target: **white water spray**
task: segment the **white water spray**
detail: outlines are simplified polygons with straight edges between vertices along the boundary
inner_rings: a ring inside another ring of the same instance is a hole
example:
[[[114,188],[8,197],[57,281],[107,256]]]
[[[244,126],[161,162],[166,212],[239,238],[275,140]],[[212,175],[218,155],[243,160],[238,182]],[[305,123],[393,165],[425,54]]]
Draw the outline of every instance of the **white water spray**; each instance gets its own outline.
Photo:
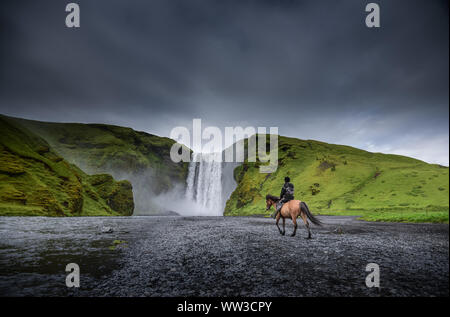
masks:
[[[213,153],[195,153],[190,163],[187,180],[186,197],[190,200],[198,204],[199,206],[208,210],[208,215],[222,216],[223,212],[222,193],[222,163],[214,160],[215,156],[221,154]]]

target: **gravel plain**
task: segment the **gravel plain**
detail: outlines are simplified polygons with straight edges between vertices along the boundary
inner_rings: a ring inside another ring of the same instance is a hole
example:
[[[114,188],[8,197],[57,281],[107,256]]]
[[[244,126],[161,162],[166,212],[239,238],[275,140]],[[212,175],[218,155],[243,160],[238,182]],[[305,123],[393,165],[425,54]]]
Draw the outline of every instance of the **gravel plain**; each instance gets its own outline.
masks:
[[[253,217],[132,217],[52,218],[30,217],[0,217],[0,296],[449,296],[449,228],[447,224],[413,224],[364,222],[352,217],[319,216],[324,223],[323,227],[312,227],[313,239],[307,240],[301,220],[297,236],[291,238],[292,223],[287,220],[285,237],[279,234],[273,219]],[[65,284],[66,275],[65,268],[68,263],[78,263],[80,270],[80,288],[68,288]],[[367,263],[377,263],[380,268],[380,288],[368,288],[365,283]],[[112,227],[113,233],[101,233],[104,226]]]

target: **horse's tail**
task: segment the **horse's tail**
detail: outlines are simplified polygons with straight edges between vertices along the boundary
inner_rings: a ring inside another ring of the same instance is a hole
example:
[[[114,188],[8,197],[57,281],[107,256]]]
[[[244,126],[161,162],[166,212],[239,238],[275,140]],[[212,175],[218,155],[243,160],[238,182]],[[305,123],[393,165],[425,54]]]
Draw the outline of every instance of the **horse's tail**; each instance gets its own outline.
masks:
[[[310,211],[306,203],[302,201],[300,203],[300,207],[301,211],[303,211],[306,215],[309,220],[314,224],[318,226],[321,226],[322,224]]]

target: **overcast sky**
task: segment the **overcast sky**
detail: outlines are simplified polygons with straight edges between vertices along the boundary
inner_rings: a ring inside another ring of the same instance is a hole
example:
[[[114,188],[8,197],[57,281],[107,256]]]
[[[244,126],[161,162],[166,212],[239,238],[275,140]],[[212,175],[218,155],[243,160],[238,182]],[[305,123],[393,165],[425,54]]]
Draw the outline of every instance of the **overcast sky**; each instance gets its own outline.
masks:
[[[0,114],[50,121],[107,123],[121,125],[167,137],[174,126],[191,127],[193,118],[201,118],[204,126],[277,126],[281,135],[348,145],[372,151],[407,155],[433,163],[449,165],[449,28],[448,1],[429,0],[417,1],[375,1],[381,6],[381,29],[370,29],[365,26],[365,5],[371,1],[349,0],[342,1],[258,0],[117,0],[76,1],[81,7],[81,29],[70,29],[65,26],[65,5],[71,1],[41,1],[1,0],[0,5]]]

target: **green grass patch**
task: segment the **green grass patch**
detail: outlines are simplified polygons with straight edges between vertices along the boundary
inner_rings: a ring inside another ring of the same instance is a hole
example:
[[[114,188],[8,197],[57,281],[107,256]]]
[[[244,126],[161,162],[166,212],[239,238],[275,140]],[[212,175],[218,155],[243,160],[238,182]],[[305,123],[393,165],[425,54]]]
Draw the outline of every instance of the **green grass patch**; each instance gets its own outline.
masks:
[[[444,208],[440,210],[410,210],[406,209],[390,210],[357,210],[335,211],[330,211],[320,212],[317,214],[323,215],[346,216],[359,216],[359,219],[368,221],[391,222],[420,223],[449,223],[449,211]]]
[[[109,249],[113,251],[120,247],[126,247],[127,245],[127,241],[121,240],[114,240],[112,243],[112,245],[108,247]]]

